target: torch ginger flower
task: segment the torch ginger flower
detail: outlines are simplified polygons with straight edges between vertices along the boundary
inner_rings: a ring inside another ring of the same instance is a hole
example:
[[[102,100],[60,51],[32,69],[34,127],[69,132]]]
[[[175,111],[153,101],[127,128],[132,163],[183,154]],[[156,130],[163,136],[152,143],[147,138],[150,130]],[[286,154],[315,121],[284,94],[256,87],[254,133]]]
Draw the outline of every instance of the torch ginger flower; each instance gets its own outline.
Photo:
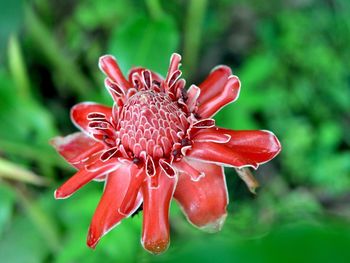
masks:
[[[230,68],[223,66],[216,66],[200,86],[192,85],[185,90],[185,80],[181,78],[180,64],[181,56],[174,53],[171,58],[169,69],[165,78],[149,70],[140,67],[131,69],[127,80],[123,75],[114,57],[107,55],[100,58],[99,67],[106,74],[105,85],[114,101],[113,107],[87,102],[75,105],[71,111],[71,119],[81,131],[67,136],[54,138],[52,143],[59,153],[79,171],[55,191],[55,199],[65,199],[91,181],[103,181],[105,185],[103,194],[92,219],[87,238],[88,246],[94,248],[102,236],[143,205],[143,226],[141,243],[146,250],[156,254],[166,251],[170,241],[168,216],[170,204],[173,197],[179,204],[190,223],[199,228],[211,232],[220,230],[225,220],[228,199],[223,166],[229,166],[238,169],[249,167],[256,169],[258,165],[273,159],[280,151],[281,147],[277,138],[270,131],[235,131],[217,127],[212,117],[223,107],[237,99],[240,91],[240,80],[232,74]]]

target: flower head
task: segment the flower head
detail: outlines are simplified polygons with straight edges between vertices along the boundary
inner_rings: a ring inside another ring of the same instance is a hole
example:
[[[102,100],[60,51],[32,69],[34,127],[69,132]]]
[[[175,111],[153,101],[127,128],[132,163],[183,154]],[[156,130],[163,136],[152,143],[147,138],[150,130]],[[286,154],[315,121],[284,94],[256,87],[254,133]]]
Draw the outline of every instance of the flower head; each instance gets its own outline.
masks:
[[[165,78],[149,70],[142,68],[134,68],[129,72],[128,79],[124,77],[115,59],[109,55],[101,57],[99,63],[100,69],[106,74],[105,85],[115,103],[110,107],[94,103],[81,103],[74,106],[71,111],[71,119],[81,131],[65,137],[53,138],[52,143],[61,155],[79,171],[55,191],[55,198],[59,199],[66,198],[92,180],[104,182],[105,186],[103,194],[94,214],[89,230],[87,241],[88,246],[95,247],[102,236],[143,205],[143,218],[142,243],[145,249],[153,253],[161,253],[167,249],[169,242],[169,229],[168,214],[171,201],[173,197],[180,205],[189,222],[201,229],[211,232],[220,230],[225,220],[228,201],[223,165],[237,168],[250,167],[257,168],[259,164],[267,162],[276,156],[281,149],[279,141],[270,131],[235,131],[217,127],[212,117],[223,107],[237,99],[240,91],[240,82],[227,66],[215,67],[205,81],[198,86],[192,84],[187,91],[179,69],[181,57],[177,54],[172,54],[169,69]]]

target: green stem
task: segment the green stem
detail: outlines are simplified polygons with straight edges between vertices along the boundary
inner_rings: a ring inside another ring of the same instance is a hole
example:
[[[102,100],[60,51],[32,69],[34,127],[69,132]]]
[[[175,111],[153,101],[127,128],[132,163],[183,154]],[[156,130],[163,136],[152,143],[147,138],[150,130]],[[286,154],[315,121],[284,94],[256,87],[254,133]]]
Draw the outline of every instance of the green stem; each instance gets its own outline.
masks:
[[[71,168],[63,162],[57,154],[52,154],[46,150],[45,150],[38,146],[34,147],[19,143],[15,142],[11,142],[6,140],[0,140],[0,149],[1,149],[5,152],[19,156],[21,156],[31,160],[35,160],[41,163],[47,163],[45,164],[55,165],[63,169],[68,170]]]
[[[8,56],[9,66],[11,74],[13,77],[12,79],[15,81],[17,90],[16,94],[21,97],[24,98],[30,98],[30,84],[27,71],[26,68],[18,40],[16,36],[11,36],[9,41]]]
[[[250,168],[237,168],[235,169],[240,178],[244,181],[248,188],[251,193],[256,194],[256,190],[259,186],[259,183],[252,173],[249,169]]]
[[[4,180],[0,179],[0,184],[6,185],[7,187],[12,188],[14,193],[16,194],[16,198],[19,203],[24,207],[27,213],[29,218],[42,236],[47,242],[48,246],[53,254],[57,253],[61,248],[59,233],[57,227],[57,223],[54,222],[54,219],[45,212],[43,210],[39,203],[35,202],[29,193],[25,185],[21,185],[17,184],[15,185],[11,184]]]
[[[202,30],[203,22],[205,14],[207,4],[207,0],[191,0],[189,5],[186,19],[186,23],[184,39],[184,66],[185,64],[184,71],[188,74],[194,70],[197,64],[200,45]]]
[[[0,158],[0,177],[7,179],[14,180],[41,186],[46,185],[49,183],[42,177],[37,175],[32,172],[21,167],[17,164],[15,164],[7,160]]]
[[[160,3],[159,0],[145,0],[146,5],[149,11],[151,17],[155,20],[159,19],[164,13],[164,11],[163,11]]]
[[[22,190],[16,188],[17,195],[21,203],[26,210],[31,220],[45,240],[46,240],[49,247],[54,254],[58,252],[61,248],[59,235],[58,230],[54,221],[47,213],[45,213],[38,203],[34,202],[34,200],[26,193],[26,189]]]

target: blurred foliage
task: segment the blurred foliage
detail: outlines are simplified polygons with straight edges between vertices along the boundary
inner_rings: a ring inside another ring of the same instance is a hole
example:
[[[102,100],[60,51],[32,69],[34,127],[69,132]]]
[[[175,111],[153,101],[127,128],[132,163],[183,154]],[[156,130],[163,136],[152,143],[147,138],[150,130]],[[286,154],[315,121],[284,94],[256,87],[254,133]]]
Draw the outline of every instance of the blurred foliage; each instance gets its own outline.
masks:
[[[350,2],[346,0],[281,0],[263,1],[223,0],[215,1],[101,0],[59,1],[35,0],[28,2],[17,0],[0,3],[0,178],[0,260],[8,263],[67,262],[201,262],[281,262],[349,262],[350,228],[350,132]],[[103,87],[103,76],[97,68],[98,57],[106,53],[115,54],[125,74],[134,65],[148,67],[165,75],[171,52],[184,53],[184,74],[188,83],[199,83],[216,64],[228,64],[242,81],[242,90],[238,101],[222,110],[216,118],[219,125],[234,129],[267,129],[275,132],[282,143],[283,151],[275,160],[260,167],[256,173],[262,185],[256,197],[252,196],[230,168],[226,170],[230,198],[229,213],[224,229],[216,235],[203,234],[189,225],[174,202],[171,209],[172,244],[166,254],[157,257],[147,254],[140,245],[142,213],[126,220],[103,239],[94,252],[85,246],[85,234],[102,190],[102,184],[90,184],[66,201],[54,201],[53,194],[55,187],[73,173],[48,144],[51,137],[76,131],[69,119],[69,108],[82,99],[112,104]]]

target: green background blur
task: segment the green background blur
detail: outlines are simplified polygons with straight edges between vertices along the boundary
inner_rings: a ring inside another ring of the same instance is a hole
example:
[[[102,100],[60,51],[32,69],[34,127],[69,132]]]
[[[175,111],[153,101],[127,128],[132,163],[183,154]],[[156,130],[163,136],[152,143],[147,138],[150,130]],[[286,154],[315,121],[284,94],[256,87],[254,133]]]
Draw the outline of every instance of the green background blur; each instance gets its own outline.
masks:
[[[337,262],[350,262],[350,40],[350,0],[295,0],[267,1],[219,0],[215,1],[195,0],[185,1],[129,0],[56,0],[10,1],[0,0],[0,263],[79,262]],[[283,149],[279,156],[255,172],[261,184],[257,197],[251,194],[232,169],[226,170],[230,201],[227,220],[223,230],[216,234],[204,234],[187,223],[174,202],[171,209],[171,247],[162,256],[152,256],[143,250],[140,243],[142,213],[128,219],[102,239],[95,251],[88,249],[85,240],[89,223],[102,191],[103,184],[92,183],[82,189],[68,200],[54,201],[53,190],[74,172],[48,144],[50,138],[76,131],[69,119],[69,108],[80,101],[96,101],[111,105],[112,101],[104,90],[103,77],[97,66],[98,57],[107,53],[115,54],[125,74],[132,65],[146,66],[165,75],[170,55],[175,51],[183,55],[183,71],[188,83],[200,83],[216,64],[227,64],[242,81],[242,88],[239,100],[224,109],[215,117],[220,126],[235,129],[265,129],[273,131],[281,141]]]

